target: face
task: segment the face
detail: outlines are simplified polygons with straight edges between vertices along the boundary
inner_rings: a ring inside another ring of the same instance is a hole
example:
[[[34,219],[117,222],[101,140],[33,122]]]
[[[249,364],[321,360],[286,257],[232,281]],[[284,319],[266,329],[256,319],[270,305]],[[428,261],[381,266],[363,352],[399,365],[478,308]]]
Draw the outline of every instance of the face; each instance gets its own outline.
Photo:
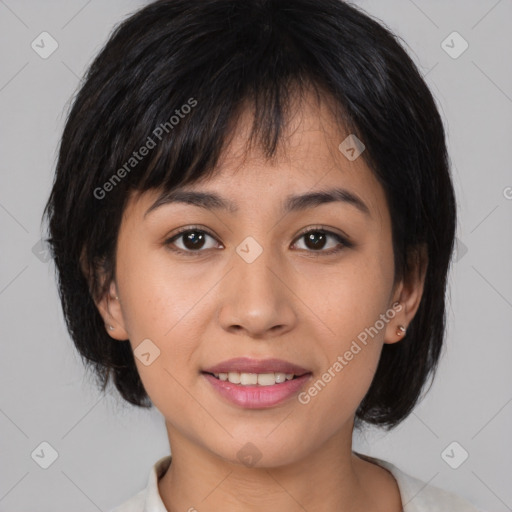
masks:
[[[118,240],[116,278],[110,289],[120,302],[110,300],[99,305],[107,323],[113,324],[112,338],[130,339],[140,377],[152,401],[165,418],[170,438],[175,435],[228,461],[241,460],[245,450],[256,450],[257,465],[287,464],[313,453],[336,435],[350,436],[354,414],[373,380],[383,344],[398,342],[397,324],[407,325],[416,309],[418,296],[401,282],[394,286],[394,263],[391,233],[391,221],[383,190],[361,157],[351,161],[337,148],[346,137],[330,118],[328,106],[309,100],[291,121],[288,144],[275,162],[267,163],[257,151],[244,154],[244,142],[251,119],[244,115],[235,139],[224,153],[215,176],[182,190],[215,194],[233,205],[233,210],[172,201],[148,211],[159,195],[156,190],[132,196],[123,217]],[[278,359],[301,367],[307,375],[267,386],[234,384],[203,372],[221,363],[240,356],[257,360]],[[295,208],[284,210],[289,197],[342,188],[346,197],[328,202],[294,202]],[[402,306],[392,307],[400,299]]]

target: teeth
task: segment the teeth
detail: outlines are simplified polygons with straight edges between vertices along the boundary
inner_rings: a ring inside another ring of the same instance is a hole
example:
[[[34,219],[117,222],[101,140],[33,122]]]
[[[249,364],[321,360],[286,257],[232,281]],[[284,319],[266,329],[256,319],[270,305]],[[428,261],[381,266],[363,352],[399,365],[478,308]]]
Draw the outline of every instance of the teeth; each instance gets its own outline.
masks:
[[[257,383],[262,386],[274,385],[274,384],[283,382],[285,379],[285,374],[281,373],[264,373],[266,374],[261,374],[257,375]]]
[[[252,373],[228,372],[230,373],[214,373],[215,377],[223,381],[228,381],[234,384],[268,386],[278,384],[294,378],[294,374],[287,374],[278,372],[258,374]]]
[[[241,374],[237,372],[229,372],[228,375],[228,381],[235,384],[240,384],[241,382]]]
[[[240,373],[239,376],[239,380],[241,385],[254,385],[258,384],[258,374],[250,373]],[[231,378],[231,374],[230,373],[229,378]]]

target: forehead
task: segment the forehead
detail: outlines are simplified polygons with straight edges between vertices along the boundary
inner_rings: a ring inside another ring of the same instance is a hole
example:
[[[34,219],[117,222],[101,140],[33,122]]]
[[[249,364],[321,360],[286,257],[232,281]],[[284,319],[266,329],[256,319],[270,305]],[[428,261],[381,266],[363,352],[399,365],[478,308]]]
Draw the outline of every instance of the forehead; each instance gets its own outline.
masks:
[[[230,213],[242,213],[246,209],[253,212],[262,208],[283,211],[286,197],[324,190],[344,190],[350,202],[350,195],[360,199],[368,208],[371,217],[381,219],[388,214],[384,191],[371,170],[361,156],[352,161],[339,147],[346,140],[351,141],[352,135],[337,122],[332,112],[332,102],[328,100],[317,101],[317,96],[306,95],[287,120],[274,157],[268,160],[257,145],[250,147],[248,141],[255,113],[249,106],[242,110],[228,144],[224,148],[212,176],[180,188],[179,190],[209,192],[226,199],[230,206],[226,211]],[[151,190],[135,198],[142,215],[160,203],[169,203],[159,190]]]

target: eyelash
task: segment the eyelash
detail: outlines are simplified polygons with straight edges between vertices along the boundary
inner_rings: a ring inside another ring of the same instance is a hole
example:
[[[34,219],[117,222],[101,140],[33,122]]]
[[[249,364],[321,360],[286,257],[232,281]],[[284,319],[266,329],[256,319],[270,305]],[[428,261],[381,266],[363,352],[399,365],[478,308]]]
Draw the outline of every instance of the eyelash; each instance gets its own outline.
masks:
[[[343,247],[339,247],[328,250],[317,250],[319,251],[308,250],[306,251],[318,255],[328,256],[339,252],[346,248],[350,248],[355,245],[346,238],[346,237],[330,231],[321,226],[316,226],[298,235],[297,240],[311,233],[322,233],[335,238]],[[175,240],[176,240],[185,233],[194,232],[203,233],[215,239],[217,238],[212,234],[199,226],[190,226],[181,229],[171,237],[167,239],[164,243],[171,251],[188,256],[197,256],[206,251],[202,250],[195,251],[187,250],[183,250],[172,246]]]

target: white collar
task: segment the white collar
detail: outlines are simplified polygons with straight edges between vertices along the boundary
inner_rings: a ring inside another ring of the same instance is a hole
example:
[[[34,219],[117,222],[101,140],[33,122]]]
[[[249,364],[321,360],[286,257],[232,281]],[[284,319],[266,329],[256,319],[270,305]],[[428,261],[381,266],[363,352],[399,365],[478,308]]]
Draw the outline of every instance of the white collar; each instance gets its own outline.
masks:
[[[404,472],[388,461],[354,452],[357,456],[376,464],[388,470],[393,476],[397,482],[399,489],[403,506],[403,512],[428,512],[450,510],[450,512],[479,512],[479,510],[462,498],[450,492],[424,482]],[[172,456],[168,455],[158,460],[151,469],[147,483],[147,487],[122,505],[111,512],[168,512],[159,493],[158,482],[168,469],[171,463]]]

